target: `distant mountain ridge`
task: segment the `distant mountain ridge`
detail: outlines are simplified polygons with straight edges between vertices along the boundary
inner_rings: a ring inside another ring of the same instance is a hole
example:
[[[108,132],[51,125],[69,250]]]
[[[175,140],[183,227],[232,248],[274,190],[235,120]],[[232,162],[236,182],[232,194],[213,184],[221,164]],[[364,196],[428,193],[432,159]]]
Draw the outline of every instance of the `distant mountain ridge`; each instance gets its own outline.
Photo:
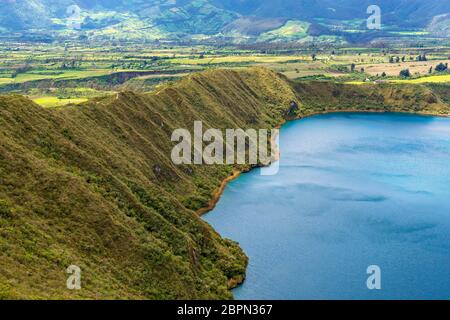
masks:
[[[205,37],[236,37],[243,35],[254,37],[281,27],[289,20],[301,21],[313,24],[314,29],[326,34],[328,30],[334,30],[336,26],[345,29],[352,27],[360,32],[368,15],[367,7],[374,4],[381,7],[383,25],[398,29],[413,28],[435,32],[430,26],[440,16],[439,25],[446,24],[450,10],[450,0],[401,0],[397,1],[383,0],[168,0],[0,0],[0,29],[1,33],[36,31],[65,37],[72,31],[69,24],[72,18],[79,19],[82,32],[89,38],[113,37],[119,39],[148,39],[152,40],[171,39],[201,39]],[[71,17],[68,8],[75,5],[80,8],[80,14]]]
[[[249,15],[255,15],[261,17],[286,17],[292,19],[304,19],[323,18],[341,20],[360,18],[367,18],[367,8],[371,5],[378,5],[387,21],[385,22],[413,25],[419,27],[423,27],[427,25],[433,17],[439,14],[450,12],[450,0],[441,1],[431,0],[426,1],[412,0],[401,0],[397,1],[387,0],[272,0],[268,1],[248,0],[213,0],[214,4],[229,10],[234,10],[242,14]]]

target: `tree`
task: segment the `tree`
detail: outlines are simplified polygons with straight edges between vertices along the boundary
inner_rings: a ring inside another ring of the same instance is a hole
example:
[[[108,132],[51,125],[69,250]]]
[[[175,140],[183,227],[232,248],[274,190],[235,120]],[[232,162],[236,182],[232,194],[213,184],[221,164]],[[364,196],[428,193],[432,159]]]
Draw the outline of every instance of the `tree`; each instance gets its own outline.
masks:
[[[435,67],[435,71],[438,72],[442,72],[447,70],[448,68],[448,64],[445,64],[441,63],[439,64]]]
[[[394,63],[394,57],[390,57],[389,62],[390,63]]]
[[[428,60],[425,54],[421,55],[420,54],[417,58],[418,61],[428,61]]]
[[[405,70],[401,70],[399,75],[401,76],[399,77],[407,78],[411,77],[411,73],[410,73],[409,69],[403,69]]]
[[[386,72],[383,72],[381,76],[384,77],[388,76],[387,75]]]

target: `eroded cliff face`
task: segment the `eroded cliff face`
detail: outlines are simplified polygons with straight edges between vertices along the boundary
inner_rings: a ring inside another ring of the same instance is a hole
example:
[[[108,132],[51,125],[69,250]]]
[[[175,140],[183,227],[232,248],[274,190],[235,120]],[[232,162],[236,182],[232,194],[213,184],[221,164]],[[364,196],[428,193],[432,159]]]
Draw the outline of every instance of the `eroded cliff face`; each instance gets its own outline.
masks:
[[[326,83],[292,83],[267,69],[253,68],[241,71],[217,70],[191,75],[176,83],[149,94],[122,93],[106,99],[95,99],[79,106],[70,106],[58,109],[45,109],[20,96],[0,96],[0,298],[63,298],[114,299],[118,298],[171,299],[212,299],[233,298],[228,289],[244,279],[248,259],[236,243],[223,239],[197,215],[196,211],[206,206],[222,181],[244,167],[173,165],[170,156],[174,144],[170,141],[173,130],[180,128],[192,129],[194,121],[202,121],[205,128],[272,128],[289,119],[299,118],[313,113],[344,110],[365,111],[408,111],[428,113],[449,114],[449,107],[440,95],[429,88],[404,86],[351,86]],[[69,291],[66,287],[66,267],[76,265],[82,269],[82,291]]]

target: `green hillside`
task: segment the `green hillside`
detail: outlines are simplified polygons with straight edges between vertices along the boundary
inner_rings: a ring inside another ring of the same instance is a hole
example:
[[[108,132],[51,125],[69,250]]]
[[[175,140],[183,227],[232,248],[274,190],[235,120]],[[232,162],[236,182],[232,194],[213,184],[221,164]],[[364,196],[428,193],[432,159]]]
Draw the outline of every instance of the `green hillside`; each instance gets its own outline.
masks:
[[[144,95],[122,93],[108,99],[91,101],[77,108],[45,109],[20,96],[0,96],[0,231],[0,298],[92,298],[205,299],[232,298],[227,288],[243,279],[247,259],[235,243],[222,239],[194,213],[207,204],[214,190],[233,170],[229,167],[181,167],[173,165],[170,159],[172,145],[170,138],[174,128],[191,128],[195,119],[211,126],[227,128],[252,126],[270,127],[281,121],[281,112],[292,94],[288,85],[270,72],[262,69],[238,73],[230,71],[207,72],[190,76],[173,87],[169,86],[154,94]],[[67,265],[79,265],[83,271],[83,290],[74,293],[65,288]]]
[[[273,72],[262,68],[253,68],[240,71],[222,70],[208,71],[191,75],[172,85],[166,85],[151,94],[120,93],[111,97],[91,100],[79,106],[45,109],[18,95],[0,96],[0,298],[53,299],[209,299],[232,298],[229,289],[243,280],[248,259],[236,243],[222,238],[195,213],[207,205],[221,181],[242,168],[225,166],[176,166],[169,160],[173,143],[169,141],[173,130],[179,128],[192,129],[194,121],[200,120],[209,128],[271,128],[284,122],[292,100],[297,102],[300,110],[290,110],[289,118],[303,117],[314,113],[340,110],[371,111],[396,111],[443,114],[450,114],[447,88],[409,85],[342,85],[323,82],[291,82]],[[66,290],[66,267],[77,264],[82,270],[82,291]]]

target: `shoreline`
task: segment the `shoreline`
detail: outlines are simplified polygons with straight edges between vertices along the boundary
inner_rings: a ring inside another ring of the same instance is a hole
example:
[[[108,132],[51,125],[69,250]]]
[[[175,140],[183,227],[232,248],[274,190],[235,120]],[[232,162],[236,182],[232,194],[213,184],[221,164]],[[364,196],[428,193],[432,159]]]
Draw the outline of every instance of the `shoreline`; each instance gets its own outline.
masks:
[[[313,113],[303,116],[290,119],[287,119],[273,129],[281,129],[281,127],[287,123],[294,121],[298,121],[315,116],[319,115],[355,113],[366,114],[397,114],[417,116],[450,118],[450,114],[436,114],[428,113],[406,112],[366,111],[344,110],[337,111],[326,111]],[[214,192],[210,201],[209,201],[207,206],[196,211],[196,213],[200,218],[204,215],[215,209],[223,194],[228,183],[240,177],[241,175],[252,171],[255,167],[252,167],[246,170],[239,170],[233,169],[233,174],[221,181],[220,185]],[[230,291],[242,285],[246,279],[246,273],[241,277],[228,279],[227,286]],[[278,149],[277,156],[274,160],[276,161],[280,159],[281,151]],[[276,137],[272,137],[272,145],[274,145]],[[267,166],[271,164],[270,162]]]
[[[245,171],[242,171],[234,169],[231,175],[223,180],[222,181],[219,187],[213,192],[212,197],[209,202],[207,206],[196,211],[196,214],[201,217],[202,216],[211,211],[215,208],[221,197],[228,183],[238,178],[241,174],[245,173]]]
[[[410,112],[372,111],[341,110],[337,111],[330,111],[316,112],[306,115],[290,119],[286,119],[273,129],[280,129],[287,123],[294,121],[298,121],[315,116],[319,115],[355,113],[366,114],[397,114],[417,116],[450,118],[450,114],[440,114],[424,113]],[[207,206],[196,211],[196,213],[200,218],[204,215],[215,209],[223,194],[228,183],[240,177],[241,175],[252,171],[255,167],[252,167],[246,170],[239,170],[233,169],[232,175],[231,175],[223,180],[220,185],[214,192]],[[242,285],[246,279],[246,273],[244,275],[238,278],[232,278],[228,279],[227,286],[230,291]],[[273,160],[278,161],[282,151],[278,150],[276,158]],[[272,137],[272,147],[276,142],[276,137]],[[272,162],[266,165],[269,166]]]
[[[428,117],[435,117],[450,118],[450,114],[416,113],[418,112],[404,112],[398,111],[394,112],[388,111],[379,111],[375,110],[371,111],[343,110],[336,111],[331,111],[315,112],[304,116],[286,120],[280,124],[273,128],[276,129],[281,129],[286,123],[294,121],[298,121],[315,116],[319,115],[355,113],[368,114],[372,113],[375,114],[393,114],[412,115]],[[231,175],[223,180],[218,188],[213,192],[212,197],[209,202],[207,206],[196,211],[196,214],[201,217],[206,214],[214,210],[218,203],[225,190],[226,186],[232,181],[238,178],[243,174],[247,173],[253,170],[256,167],[252,167],[247,170],[239,170],[233,169],[232,175]],[[279,160],[281,152],[278,150],[277,156],[274,160],[276,161]],[[274,146],[276,137],[272,137],[272,143]],[[271,163],[267,164],[270,165]]]

